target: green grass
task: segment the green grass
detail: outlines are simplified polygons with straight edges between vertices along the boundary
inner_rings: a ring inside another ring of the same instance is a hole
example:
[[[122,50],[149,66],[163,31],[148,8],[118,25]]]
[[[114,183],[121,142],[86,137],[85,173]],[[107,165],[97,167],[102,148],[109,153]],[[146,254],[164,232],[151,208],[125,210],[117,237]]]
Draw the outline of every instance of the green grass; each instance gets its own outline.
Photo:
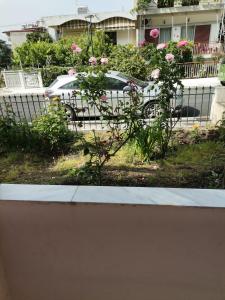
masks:
[[[177,150],[169,154],[167,158],[161,161],[154,161],[151,163],[145,163],[133,144],[127,145],[119,151],[117,155],[109,161],[104,171],[103,182],[104,185],[150,186],[169,187],[216,188],[224,188],[225,152],[224,144],[217,142],[205,142],[200,144],[179,146]],[[94,184],[87,176],[82,180],[76,176],[77,171],[84,165],[88,158],[79,153],[75,155],[65,155],[57,158],[41,157],[37,155],[12,152],[0,156],[0,182],[9,183],[59,184]]]

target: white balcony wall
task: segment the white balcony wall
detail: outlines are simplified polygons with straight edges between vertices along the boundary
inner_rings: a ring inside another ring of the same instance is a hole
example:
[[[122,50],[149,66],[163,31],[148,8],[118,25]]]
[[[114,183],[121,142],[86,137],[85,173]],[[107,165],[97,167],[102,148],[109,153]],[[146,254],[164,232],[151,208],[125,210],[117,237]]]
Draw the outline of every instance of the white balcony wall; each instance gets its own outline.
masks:
[[[129,31],[127,30],[118,30],[117,33],[117,44],[119,45],[134,44],[135,46],[136,42],[136,30],[134,29],[130,29]]]
[[[210,42],[216,42],[218,39],[219,29],[219,25],[217,23],[213,23],[214,24],[211,24],[210,38]]]

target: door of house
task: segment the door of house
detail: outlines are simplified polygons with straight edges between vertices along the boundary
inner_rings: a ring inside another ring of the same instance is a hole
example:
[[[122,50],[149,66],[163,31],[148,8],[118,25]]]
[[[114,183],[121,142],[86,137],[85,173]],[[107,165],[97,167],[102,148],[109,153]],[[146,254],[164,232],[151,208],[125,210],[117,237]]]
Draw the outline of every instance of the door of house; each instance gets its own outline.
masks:
[[[195,33],[195,37],[194,42],[197,43],[209,43],[209,41],[211,25],[198,25],[197,27],[196,25]]]

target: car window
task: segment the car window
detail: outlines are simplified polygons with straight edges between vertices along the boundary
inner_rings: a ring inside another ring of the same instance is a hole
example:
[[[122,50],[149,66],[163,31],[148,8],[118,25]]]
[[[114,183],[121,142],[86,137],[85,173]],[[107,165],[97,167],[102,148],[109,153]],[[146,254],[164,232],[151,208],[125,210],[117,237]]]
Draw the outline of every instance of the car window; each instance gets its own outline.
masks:
[[[55,79],[49,86],[49,88],[53,87],[58,81],[58,79]]]
[[[107,77],[106,80],[105,85],[105,89],[108,90],[119,90],[117,91],[121,90],[121,92],[126,85],[127,87],[127,83],[122,81],[115,78],[109,77]]]
[[[70,82],[60,87],[60,89],[73,89],[74,90],[79,88],[79,83],[77,81],[73,81],[71,82]]]

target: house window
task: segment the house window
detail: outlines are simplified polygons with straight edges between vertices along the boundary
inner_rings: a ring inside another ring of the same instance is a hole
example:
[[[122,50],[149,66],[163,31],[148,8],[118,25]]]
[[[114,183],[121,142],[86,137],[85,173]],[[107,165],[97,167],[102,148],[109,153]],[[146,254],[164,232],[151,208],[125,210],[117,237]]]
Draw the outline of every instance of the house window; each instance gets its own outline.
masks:
[[[198,25],[197,27],[196,25],[195,33],[195,37],[194,42],[197,43],[209,43],[209,39],[210,35],[211,25]]]
[[[114,32],[106,32],[106,33],[110,40],[113,45],[117,45],[117,32],[116,31]]]
[[[181,39],[186,39],[190,41],[194,41],[195,35],[195,26],[182,26],[181,31]]]
[[[160,33],[159,42],[161,43],[165,43],[170,41],[171,39],[171,27],[167,27],[169,28],[162,28],[160,29]]]

